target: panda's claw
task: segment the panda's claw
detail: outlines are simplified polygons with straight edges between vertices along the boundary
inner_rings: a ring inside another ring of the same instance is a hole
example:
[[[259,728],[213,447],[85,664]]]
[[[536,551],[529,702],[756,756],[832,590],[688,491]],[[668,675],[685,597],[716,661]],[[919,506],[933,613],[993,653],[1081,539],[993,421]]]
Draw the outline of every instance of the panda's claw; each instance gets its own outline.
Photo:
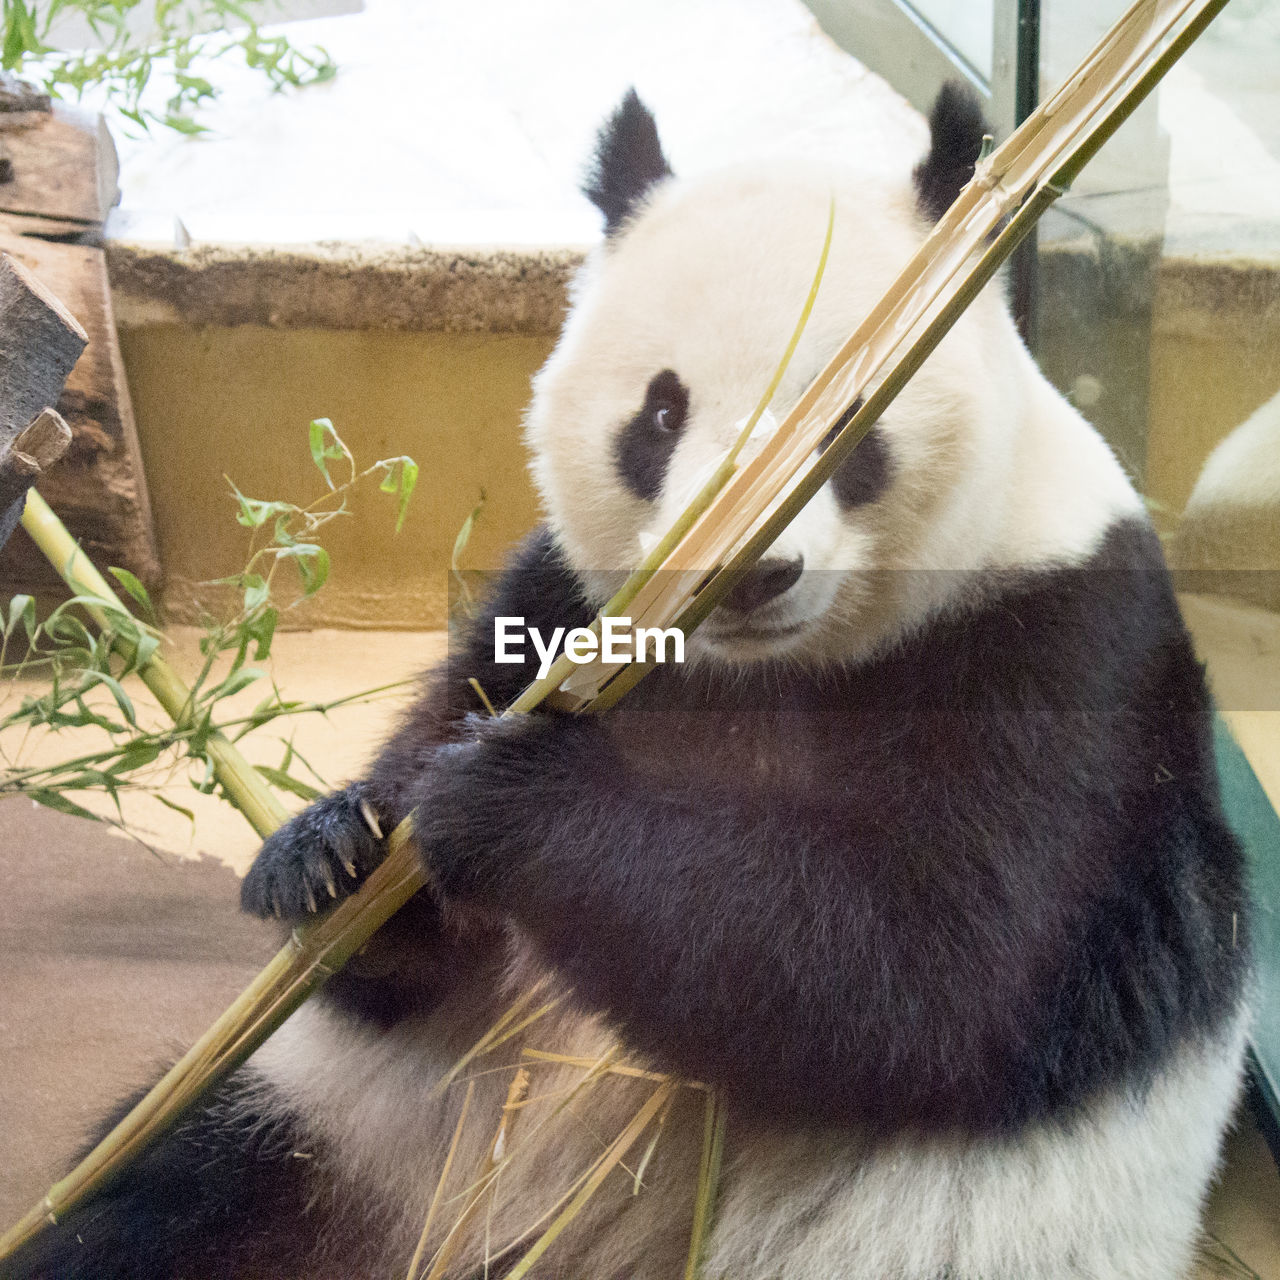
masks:
[[[367,827],[379,841],[385,838],[378,818],[372,807],[366,799],[361,799],[359,807]]]
[[[243,910],[264,918],[273,916],[294,924],[349,896],[385,855],[385,843],[374,836],[364,811],[369,807],[359,784],[318,800],[269,837],[242,883],[241,900]]]

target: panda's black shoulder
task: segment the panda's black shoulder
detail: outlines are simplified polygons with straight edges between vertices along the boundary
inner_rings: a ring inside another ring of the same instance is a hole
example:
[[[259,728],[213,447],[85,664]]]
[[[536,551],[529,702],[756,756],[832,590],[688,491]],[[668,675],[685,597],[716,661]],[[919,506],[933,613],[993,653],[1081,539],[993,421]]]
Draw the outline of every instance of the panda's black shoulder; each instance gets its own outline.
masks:
[[[544,523],[538,525],[519,543],[487,595],[470,631],[485,631],[491,641],[493,617],[503,615],[522,616],[534,627],[585,625],[594,616],[578,578],[570,567],[553,531]]]
[[[524,619],[524,625],[549,636],[558,627],[570,629],[589,625],[595,615],[576,574],[572,571],[552,529],[541,523],[520,542],[485,593],[473,617],[466,620],[451,634],[449,662],[451,687],[456,688],[464,706],[475,710],[468,680],[478,678],[494,705],[500,707],[513,699],[535,676],[538,663],[532,658],[521,665],[495,663],[495,620],[500,617]]]

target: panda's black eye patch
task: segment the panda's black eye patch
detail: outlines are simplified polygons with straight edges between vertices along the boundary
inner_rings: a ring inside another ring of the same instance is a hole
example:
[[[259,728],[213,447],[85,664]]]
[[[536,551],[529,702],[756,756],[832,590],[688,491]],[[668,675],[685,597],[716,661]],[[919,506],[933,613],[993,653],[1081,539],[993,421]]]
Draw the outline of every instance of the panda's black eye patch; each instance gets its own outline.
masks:
[[[647,501],[655,500],[660,493],[668,464],[688,415],[689,393],[673,370],[666,369],[654,376],[648,384],[643,404],[637,414],[622,428],[615,441],[615,461],[620,477],[635,495]]]
[[[888,487],[892,478],[892,461],[889,448],[881,428],[878,423],[835,470],[830,481],[838,503],[847,510],[866,505],[878,499]],[[822,453],[863,404],[861,397],[845,412],[820,444],[818,452]]]

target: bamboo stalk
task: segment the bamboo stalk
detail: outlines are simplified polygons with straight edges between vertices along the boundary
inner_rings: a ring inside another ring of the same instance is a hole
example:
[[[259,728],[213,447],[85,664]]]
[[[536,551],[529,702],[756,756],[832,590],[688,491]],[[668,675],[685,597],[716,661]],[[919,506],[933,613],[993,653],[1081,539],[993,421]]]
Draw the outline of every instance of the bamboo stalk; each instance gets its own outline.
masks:
[[[1225,5],[1226,0],[1137,0],[1069,79],[986,161],[889,291],[801,399],[762,451],[731,477],[666,555],[661,581],[652,565],[632,597],[634,625],[651,625],[662,616],[695,627],[729,585],[733,571],[757,556],[854,447],[955,320],[1038,218]],[[0,1240],[0,1260],[91,1193],[147,1141],[167,1127],[202,1090],[244,1060],[327,976],[362,945],[390,915],[428,882],[411,845],[411,818],[393,832],[387,857],[357,894],[302,930],[183,1059],[78,1168]],[[639,663],[620,669],[596,668],[598,693],[575,699],[578,706],[603,711],[649,670]],[[836,439],[815,459],[815,445],[877,372],[885,379]],[[549,677],[526,690],[506,714],[527,711],[558,688],[568,671],[558,663]],[[172,673],[162,664],[148,682],[166,707],[180,704]],[[996,226],[1007,217],[968,274],[943,293]],[[75,546],[67,539],[54,563],[70,566]]]

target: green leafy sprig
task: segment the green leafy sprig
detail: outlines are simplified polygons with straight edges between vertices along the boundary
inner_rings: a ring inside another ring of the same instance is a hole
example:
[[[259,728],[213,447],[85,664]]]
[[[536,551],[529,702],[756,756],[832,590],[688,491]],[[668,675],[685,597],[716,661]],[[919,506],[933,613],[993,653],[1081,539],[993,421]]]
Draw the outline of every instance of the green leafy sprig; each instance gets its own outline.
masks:
[[[150,0],[0,0],[0,65],[33,81],[53,97],[78,97],[99,88],[120,114],[144,132],[158,124],[188,135],[206,132],[198,113],[221,93],[208,74],[213,62],[238,54],[249,68],[264,75],[276,91],[326,81],[336,75],[336,65],[323,48],[299,48],[282,35],[263,33],[258,21],[265,0],[156,0],[149,33],[138,36],[136,16],[151,9]],[[48,43],[55,20],[65,14],[76,14],[86,22],[102,47],[76,51],[60,50]],[[144,104],[144,94],[153,81],[166,82],[171,93],[161,109]]]
[[[137,610],[98,596],[76,595],[39,622],[35,599],[19,594],[0,607],[0,797],[20,793],[47,807],[81,817],[107,821],[74,798],[91,792],[110,797],[122,826],[121,795],[127,791],[149,793],[156,801],[194,821],[194,813],[164,793],[184,764],[194,789],[209,794],[217,788],[209,740],[219,733],[234,742],[281,720],[370,700],[402,686],[403,680],[322,703],[287,699],[260,665],[268,660],[281,614],[315,596],[328,579],[330,560],[318,537],[325,524],[348,513],[352,490],[375,477],[381,490],[396,495],[396,529],[402,526],[419,471],[413,459],[401,455],[361,469],[329,420],[320,418],[308,429],[312,459],[324,482],[324,493],[309,505],[247,497],[230,481],[238,523],[252,531],[248,559],[241,572],[205,585],[234,589],[234,605],[220,615],[203,612],[199,648],[203,658],[180,723],[145,724],[130,690],[139,671],[162,645],[155,606],[145,586],[127,569],[109,570]],[[279,766],[254,766],[271,787],[309,801],[329,784],[296,748],[291,737],[280,738],[284,750]],[[52,733],[90,729],[103,735],[102,746],[66,759],[31,764],[32,747]],[[226,714],[224,701],[261,680],[271,689],[248,714]],[[87,606],[106,616],[106,627],[87,626],[82,613]],[[347,473],[335,481],[331,465],[338,461]],[[285,565],[294,565],[297,575],[279,576]]]

